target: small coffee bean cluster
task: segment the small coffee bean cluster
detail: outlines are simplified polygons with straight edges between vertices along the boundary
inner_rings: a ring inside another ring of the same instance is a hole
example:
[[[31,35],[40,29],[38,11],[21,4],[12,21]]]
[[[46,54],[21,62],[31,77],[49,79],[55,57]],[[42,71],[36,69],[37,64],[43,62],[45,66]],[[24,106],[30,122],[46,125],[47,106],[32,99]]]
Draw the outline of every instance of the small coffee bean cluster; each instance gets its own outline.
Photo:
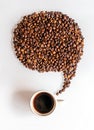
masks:
[[[62,89],[57,92],[57,95],[62,92],[70,85],[70,81],[75,75],[77,64],[81,58],[81,57],[83,53],[84,39],[81,33],[81,31],[77,23],[66,15],[60,12],[56,12],[52,11],[50,12],[44,11],[40,11],[42,12],[36,13],[36,12],[30,15],[24,16],[23,18],[14,30],[14,34],[13,41],[16,54],[17,57],[27,68],[41,72],[56,71],[61,72],[59,71],[63,71],[64,75],[64,84]]]

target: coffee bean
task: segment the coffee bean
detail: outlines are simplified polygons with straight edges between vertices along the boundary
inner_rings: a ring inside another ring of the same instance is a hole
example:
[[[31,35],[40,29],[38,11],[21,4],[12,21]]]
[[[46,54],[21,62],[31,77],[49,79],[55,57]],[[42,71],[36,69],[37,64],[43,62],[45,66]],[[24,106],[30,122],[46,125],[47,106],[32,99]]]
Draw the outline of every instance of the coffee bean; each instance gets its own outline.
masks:
[[[30,15],[24,16],[20,23],[18,23],[16,28],[14,30],[14,34],[13,41],[15,50],[17,57],[27,68],[41,72],[56,71],[60,72],[61,70],[64,74],[64,84],[62,89],[57,92],[57,95],[65,90],[70,85],[70,81],[75,75],[77,67],[77,63],[80,61],[82,54],[83,56],[84,39],[82,35],[81,31],[78,25],[73,19],[66,15],[61,12],[49,11],[51,12],[44,11],[40,11],[42,12],[36,13],[36,12]]]

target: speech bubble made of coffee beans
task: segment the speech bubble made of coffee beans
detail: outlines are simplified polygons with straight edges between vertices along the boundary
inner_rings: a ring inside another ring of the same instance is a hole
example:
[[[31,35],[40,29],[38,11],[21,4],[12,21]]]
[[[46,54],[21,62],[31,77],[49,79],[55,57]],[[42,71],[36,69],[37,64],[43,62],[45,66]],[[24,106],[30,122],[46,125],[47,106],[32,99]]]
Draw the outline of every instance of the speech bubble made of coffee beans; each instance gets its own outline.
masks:
[[[30,69],[40,71],[38,72],[58,71],[58,72],[62,71],[64,75],[64,84],[61,90],[58,91],[57,94],[62,93],[70,84],[71,79],[75,76],[77,65],[77,64],[80,60],[83,53],[84,41],[81,31],[77,23],[71,18],[65,14],[61,12],[52,11],[48,12],[46,11],[42,11],[40,12],[35,12],[29,15],[23,17],[21,21],[19,22],[14,30],[13,42],[15,51],[17,57],[26,67]]]

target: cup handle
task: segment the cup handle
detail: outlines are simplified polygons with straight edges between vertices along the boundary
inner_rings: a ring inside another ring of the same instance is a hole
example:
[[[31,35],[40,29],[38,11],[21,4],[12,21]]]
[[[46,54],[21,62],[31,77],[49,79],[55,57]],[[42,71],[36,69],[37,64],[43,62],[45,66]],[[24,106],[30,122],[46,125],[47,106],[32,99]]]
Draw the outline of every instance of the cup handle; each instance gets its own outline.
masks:
[[[56,96],[57,103],[58,102],[63,102],[64,100],[63,99]]]
[[[65,101],[61,98],[55,95],[54,96],[57,102],[62,102]]]
[[[57,102],[63,102],[65,100],[61,99],[57,99]]]

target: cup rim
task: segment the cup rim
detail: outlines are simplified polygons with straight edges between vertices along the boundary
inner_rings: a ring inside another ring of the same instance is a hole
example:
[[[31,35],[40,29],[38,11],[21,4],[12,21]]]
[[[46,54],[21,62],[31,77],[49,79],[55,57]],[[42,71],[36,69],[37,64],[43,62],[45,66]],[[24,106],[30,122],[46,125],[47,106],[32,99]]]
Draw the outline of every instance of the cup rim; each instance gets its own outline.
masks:
[[[50,92],[46,90],[40,90],[36,92],[32,95],[32,96],[30,100],[30,107],[33,113],[40,116],[47,116],[53,113],[56,107],[57,102],[54,95]],[[36,110],[33,105],[33,101],[36,95],[40,93],[43,93],[41,92],[47,93],[52,96],[53,100],[54,100],[54,104],[53,107],[49,112],[45,113],[41,113]]]

